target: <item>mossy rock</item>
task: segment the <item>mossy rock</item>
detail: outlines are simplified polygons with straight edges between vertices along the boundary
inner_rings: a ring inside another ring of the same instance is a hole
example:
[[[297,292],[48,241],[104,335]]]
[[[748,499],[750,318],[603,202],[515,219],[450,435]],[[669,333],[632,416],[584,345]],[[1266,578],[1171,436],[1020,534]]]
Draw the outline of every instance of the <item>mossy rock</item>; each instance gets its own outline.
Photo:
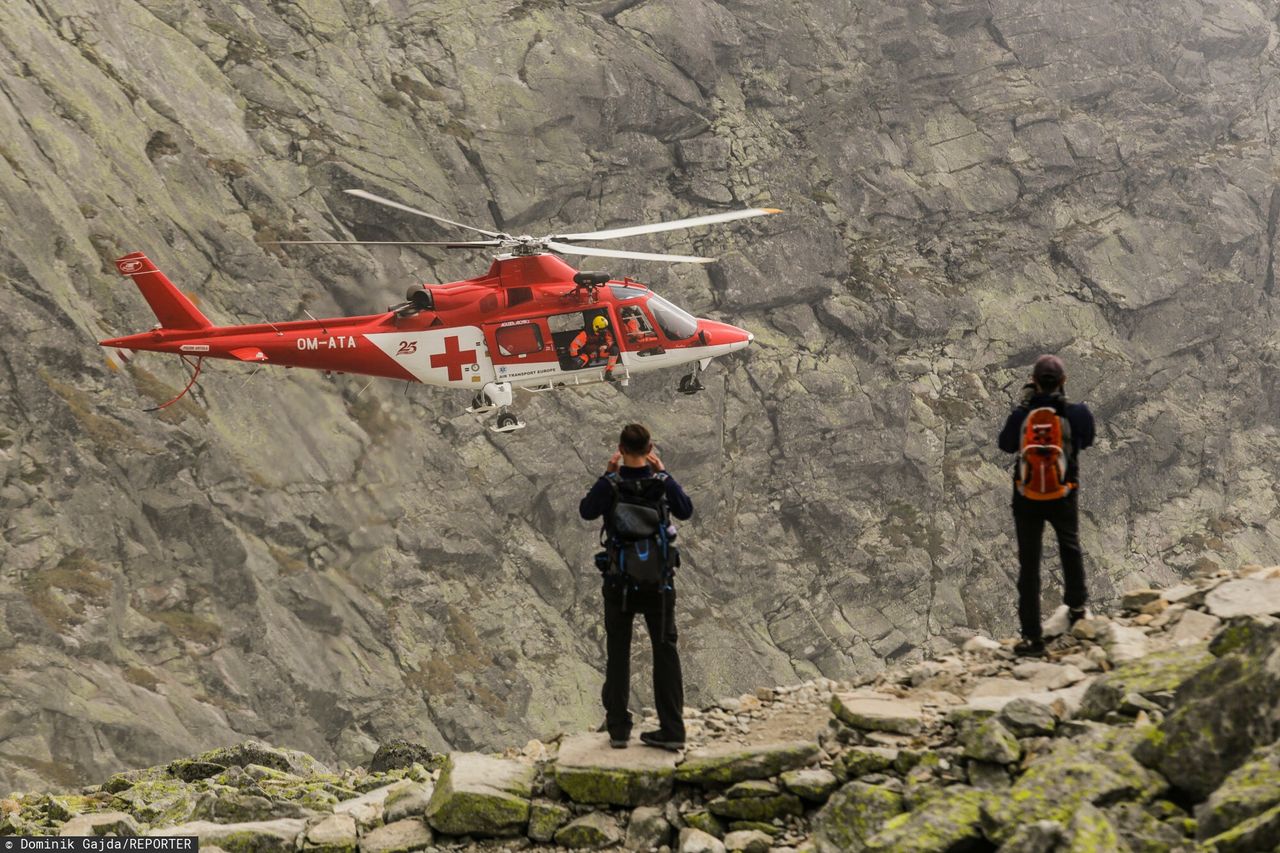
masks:
[[[1020,825],[1046,820],[1066,824],[1083,803],[1105,803],[1128,800],[1144,803],[1162,794],[1169,787],[1166,781],[1137,762],[1129,752],[1145,732],[1128,729],[1104,729],[1077,740],[1059,740],[1048,754],[1034,760],[1010,789],[989,801],[986,816],[987,836],[998,843],[1007,840]]]
[[[893,748],[856,746],[843,753],[835,763],[833,768],[836,775],[844,782],[872,773],[877,773],[892,767],[899,756],[899,751]]]
[[[816,742],[796,741],[742,748],[728,746],[690,752],[676,769],[675,780],[684,783],[725,785],[749,779],[765,779],[777,776],[782,772],[807,766],[817,760],[819,748]]]
[[[1214,657],[1209,653],[1207,644],[1201,643],[1156,653],[1122,664],[1112,671],[1096,678],[1087,689],[1077,716],[1082,719],[1101,720],[1110,712],[1120,709],[1126,695],[1135,694],[1145,697],[1160,693],[1174,691],[1188,679],[1213,661]]]
[[[1204,841],[1200,849],[1209,853],[1252,853],[1280,848],[1280,805],[1253,817],[1234,827]]]
[[[471,753],[455,753],[450,755],[425,811],[428,822],[435,830],[451,835],[469,835],[498,837],[523,834],[529,818],[534,768],[521,762]]]
[[[900,793],[888,787],[854,781],[847,784],[835,792],[826,804],[813,818],[813,840],[820,853],[854,853],[865,849],[865,841],[876,833],[889,820],[903,811],[903,799]]]
[[[298,836],[304,831],[305,823],[302,819],[282,819],[278,820],[246,823],[220,824],[204,821],[198,821],[171,826],[151,833],[151,835],[172,836],[195,835],[201,848],[215,846],[229,853],[293,853],[298,847]]]
[[[1118,851],[1122,849],[1120,838],[1113,824],[1101,811],[1089,803],[1082,803],[1067,826],[1065,853],[1100,853],[1100,851]]]
[[[557,803],[535,801],[531,805],[528,832],[529,838],[537,842],[546,843],[552,841],[557,830],[570,820],[571,814],[570,810],[566,807]]]
[[[780,780],[785,788],[805,800],[815,803],[824,803],[840,783],[831,771],[820,768],[786,771],[781,775]]]
[[[1280,804],[1280,742],[1256,751],[1248,761],[1231,773],[1206,801],[1195,808],[1199,837],[1204,840],[1220,834]]]
[[[983,840],[982,819],[985,806],[992,797],[991,793],[957,785],[943,791],[916,810],[892,817],[873,835],[866,839],[864,850],[879,853],[941,853],[971,845],[976,846]]]
[[[718,817],[739,820],[766,822],[789,815],[800,816],[804,810],[802,801],[795,794],[785,793],[772,796],[735,798],[722,797],[711,800],[707,806],[708,810]]]
[[[1268,617],[1231,620],[1210,644],[1211,653],[1230,649],[1182,683],[1175,697],[1176,706],[1159,728],[1135,748],[1136,757],[1144,764],[1162,773],[1176,788],[1193,801],[1203,801],[1258,748],[1275,740],[1271,709],[1280,704],[1280,675],[1269,668],[1266,661],[1280,646],[1280,621]],[[1227,635],[1231,642],[1220,642]]]
[[[690,811],[682,817],[687,825],[719,838],[725,834],[725,828],[722,822],[715,816],[705,809]]]
[[[226,771],[227,765],[193,759],[181,759],[171,762],[166,769],[170,774],[184,782],[190,783],[203,779],[212,778]]]
[[[608,814],[593,811],[568,823],[557,831],[554,836],[555,844],[572,849],[601,849],[613,846],[621,842],[623,835],[616,820]]]
[[[400,769],[409,769],[415,762],[431,769],[439,769],[444,766],[446,755],[436,753],[421,745],[402,740],[395,740],[380,745],[370,761],[369,770],[377,773]]]
[[[966,757],[978,761],[1004,765],[1014,764],[1021,756],[1021,747],[1018,741],[998,719],[992,718],[963,727],[959,738]]]
[[[140,821],[156,825],[165,825],[187,821],[194,811],[196,804],[196,790],[179,781],[171,778],[141,781],[112,797],[113,808],[128,812]]]

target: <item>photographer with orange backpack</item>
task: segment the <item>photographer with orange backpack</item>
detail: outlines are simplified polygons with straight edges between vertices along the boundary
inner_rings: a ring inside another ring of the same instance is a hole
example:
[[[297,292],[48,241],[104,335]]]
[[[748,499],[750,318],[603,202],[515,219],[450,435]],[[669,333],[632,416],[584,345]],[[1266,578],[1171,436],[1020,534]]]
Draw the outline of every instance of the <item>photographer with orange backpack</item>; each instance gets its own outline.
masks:
[[[997,440],[1001,450],[1018,454],[1014,467],[1014,490],[1012,501],[1020,568],[1018,583],[1020,620],[1022,640],[1014,647],[1017,655],[1042,656],[1045,650],[1040,614],[1042,537],[1046,521],[1053,527],[1058,541],[1064,576],[1064,597],[1070,625],[1084,617],[1087,594],[1082,551],[1079,541],[1078,497],[1078,452],[1093,445],[1095,426],[1093,416],[1083,403],[1068,403],[1065,393],[1066,368],[1059,357],[1047,354],[1039,357],[1034,364],[1031,382],[1024,386],[1021,401],[1009,416]]]

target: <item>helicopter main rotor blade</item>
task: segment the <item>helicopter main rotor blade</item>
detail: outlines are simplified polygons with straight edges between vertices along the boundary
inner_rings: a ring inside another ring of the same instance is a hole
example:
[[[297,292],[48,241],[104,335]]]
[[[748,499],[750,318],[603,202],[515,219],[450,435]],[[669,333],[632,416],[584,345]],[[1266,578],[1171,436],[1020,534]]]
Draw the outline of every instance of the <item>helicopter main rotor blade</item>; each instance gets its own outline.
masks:
[[[702,216],[667,222],[572,234],[550,235],[547,240],[607,240],[652,233],[662,232],[733,221],[752,217],[782,213],[780,209],[766,208],[754,208]]]
[[[506,235],[458,222],[411,207],[360,189],[345,189],[345,193],[367,200],[427,218],[442,223],[478,232],[490,237],[500,238]]]
[[[286,241],[261,241],[259,245],[387,245],[410,246],[438,246],[457,249],[484,248],[500,246],[503,242],[498,240],[482,241],[448,242],[416,241],[369,241],[347,240],[290,240]]]
[[[560,243],[550,240],[546,240],[541,243],[546,248],[565,254],[672,262],[705,263],[715,262],[715,258],[692,256],[652,253],[618,250],[587,246],[577,246]]]

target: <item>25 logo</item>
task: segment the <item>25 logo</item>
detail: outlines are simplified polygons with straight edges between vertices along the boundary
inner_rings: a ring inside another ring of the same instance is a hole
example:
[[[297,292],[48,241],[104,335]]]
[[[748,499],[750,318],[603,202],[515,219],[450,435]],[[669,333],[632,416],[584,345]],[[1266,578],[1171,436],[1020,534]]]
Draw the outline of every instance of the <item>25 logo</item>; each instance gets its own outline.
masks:
[[[416,353],[417,345],[417,341],[401,341],[396,356],[402,356]]]

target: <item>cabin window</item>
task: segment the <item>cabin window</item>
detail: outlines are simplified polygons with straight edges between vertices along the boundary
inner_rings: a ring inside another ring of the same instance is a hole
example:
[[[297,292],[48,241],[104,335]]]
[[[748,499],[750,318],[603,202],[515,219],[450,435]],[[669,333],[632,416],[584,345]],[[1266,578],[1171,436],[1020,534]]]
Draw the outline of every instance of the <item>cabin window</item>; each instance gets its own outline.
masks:
[[[610,285],[610,289],[616,301],[625,301],[631,299],[648,295],[649,291],[646,289],[623,285]]]
[[[513,307],[532,300],[532,291],[530,287],[512,287],[507,289],[507,303],[508,307]]]
[[[534,323],[521,323],[515,325],[499,327],[495,334],[495,340],[500,354],[504,356],[516,356],[525,355],[541,351],[544,345],[541,331],[538,325]]]
[[[638,346],[658,342],[648,319],[639,305],[630,305],[621,307],[619,314],[622,331],[628,342],[634,346]]]
[[[668,339],[675,341],[688,339],[698,331],[698,320],[691,315],[655,294],[649,300],[647,304],[654,317],[657,324]]]

